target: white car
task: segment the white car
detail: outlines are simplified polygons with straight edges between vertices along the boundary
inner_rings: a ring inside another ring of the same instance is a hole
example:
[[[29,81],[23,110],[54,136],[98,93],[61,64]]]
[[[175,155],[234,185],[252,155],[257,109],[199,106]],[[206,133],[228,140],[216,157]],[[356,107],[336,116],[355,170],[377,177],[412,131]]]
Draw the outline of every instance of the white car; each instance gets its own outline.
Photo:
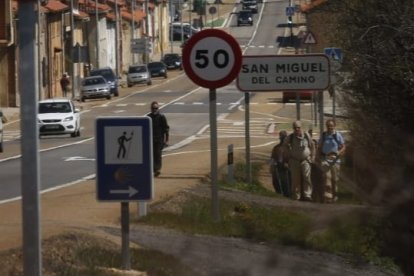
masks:
[[[3,118],[4,120],[3,115],[3,114],[0,110],[0,152],[3,152]]]
[[[77,107],[76,109],[73,101],[65,98],[58,98],[54,99],[50,99],[39,101],[38,110],[38,117],[39,137],[42,135],[58,135],[69,134],[73,137],[80,136],[80,111]]]

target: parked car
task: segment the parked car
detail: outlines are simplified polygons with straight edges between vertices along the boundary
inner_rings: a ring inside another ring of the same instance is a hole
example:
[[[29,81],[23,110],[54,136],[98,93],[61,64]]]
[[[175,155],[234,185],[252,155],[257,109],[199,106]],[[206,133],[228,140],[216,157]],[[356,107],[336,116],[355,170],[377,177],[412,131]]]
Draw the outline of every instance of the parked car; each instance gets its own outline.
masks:
[[[253,15],[251,11],[249,10],[241,10],[237,15],[237,26],[246,25],[253,25]]]
[[[3,121],[4,119],[2,111],[0,111],[0,152],[3,152],[3,132],[4,134],[3,130],[4,132],[3,125]]]
[[[168,69],[178,69],[182,70],[183,69],[182,64],[182,59],[180,55],[176,53],[168,53],[164,55],[161,61],[166,65]]]
[[[118,85],[118,78],[115,74],[113,70],[109,67],[103,67],[105,68],[101,68],[95,69],[90,72],[90,76],[102,76],[106,79],[110,86],[111,91],[109,92],[115,96],[119,96]]]
[[[253,13],[257,13],[258,9],[257,8],[257,0],[243,0],[242,2],[242,6],[244,10],[249,10]]]
[[[299,94],[300,100],[312,100],[312,97],[313,91],[307,90],[303,91],[283,91],[282,101],[285,103],[289,102],[291,100],[296,100],[296,92],[300,93]]]
[[[170,41],[172,36],[173,41],[181,41],[181,39],[186,40],[190,38],[191,36],[199,31],[199,29],[194,27],[190,23],[186,22],[180,23],[182,22],[174,22],[170,24],[169,33],[170,31]]]
[[[145,84],[150,85],[152,84],[151,75],[148,69],[147,65],[143,64],[141,65],[133,65],[129,66],[127,77],[127,83],[128,87],[132,87],[134,84],[141,83],[147,83]]]
[[[80,98],[83,103],[86,99],[102,98],[111,99],[110,86],[109,84],[104,77],[103,77],[99,75],[97,76],[93,76],[84,78],[82,81],[81,85]]]
[[[39,136],[44,135],[57,135],[70,134],[71,137],[75,137],[80,136],[80,110],[76,108],[74,104],[71,100],[64,98],[56,98],[54,99],[50,99],[39,101],[38,106],[38,118]]]
[[[149,62],[147,65],[150,72],[151,77],[162,77],[166,78],[168,77],[167,70],[167,66],[162,62]]]

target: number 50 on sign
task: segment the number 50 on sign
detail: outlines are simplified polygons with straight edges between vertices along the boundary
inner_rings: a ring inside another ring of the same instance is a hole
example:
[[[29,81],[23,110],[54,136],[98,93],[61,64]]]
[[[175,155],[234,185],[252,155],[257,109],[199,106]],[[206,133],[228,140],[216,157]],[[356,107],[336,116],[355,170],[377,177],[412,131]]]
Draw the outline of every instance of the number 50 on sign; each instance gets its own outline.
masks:
[[[193,35],[188,41],[183,50],[183,63],[184,69],[189,78],[195,83],[203,87],[213,89],[225,86],[236,78],[240,70],[242,62],[242,53],[239,45],[233,37],[224,31],[216,29],[207,29]]]

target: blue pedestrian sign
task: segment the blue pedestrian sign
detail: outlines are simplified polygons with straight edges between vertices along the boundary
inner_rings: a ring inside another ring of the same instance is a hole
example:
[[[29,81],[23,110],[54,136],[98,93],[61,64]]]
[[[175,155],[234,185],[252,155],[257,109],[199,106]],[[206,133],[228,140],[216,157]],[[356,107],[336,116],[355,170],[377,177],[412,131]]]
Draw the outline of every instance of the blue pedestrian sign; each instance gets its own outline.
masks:
[[[342,62],[343,58],[342,52],[341,48],[338,48],[333,47],[329,48],[324,48],[324,52],[329,58],[337,61]]]
[[[289,6],[287,7],[286,8],[286,16],[293,16],[295,12],[296,8],[293,6]]]
[[[153,171],[152,148],[152,123],[150,117],[99,117],[96,121],[97,185],[97,199],[100,201],[114,201],[118,202],[137,201],[147,201],[153,199]]]

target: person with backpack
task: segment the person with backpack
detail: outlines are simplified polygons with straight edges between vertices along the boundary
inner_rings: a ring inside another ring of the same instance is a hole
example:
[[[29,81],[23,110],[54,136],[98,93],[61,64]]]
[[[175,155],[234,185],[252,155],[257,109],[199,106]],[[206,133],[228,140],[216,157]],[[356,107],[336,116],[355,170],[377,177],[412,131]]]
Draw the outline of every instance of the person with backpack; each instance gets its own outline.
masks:
[[[326,122],[326,128],[328,129],[321,134],[318,145],[319,144],[318,148],[320,157],[321,167],[323,173],[324,191],[324,203],[333,203],[338,199],[337,195],[340,166],[340,156],[344,153],[345,149],[345,142],[343,137],[340,133],[335,130],[336,124],[333,119],[328,119]]]
[[[62,91],[63,96],[66,97],[69,90],[70,83],[70,79],[68,74],[66,73],[65,72],[62,76],[61,80],[60,78],[60,83]]]
[[[148,115],[152,120],[153,147],[153,166],[154,176],[159,176],[162,165],[162,149],[168,145],[169,137],[169,126],[167,121],[166,116],[159,111],[159,106],[158,102],[154,101],[151,104],[151,111]]]
[[[288,167],[288,155],[283,145],[284,140],[287,136],[287,132],[284,130],[279,131],[279,136],[280,142],[273,147],[271,155],[270,166],[270,171],[272,178],[272,184],[274,188],[276,193],[282,194],[283,196],[290,197],[290,173]]]
[[[297,200],[308,201],[312,201],[312,193],[311,170],[311,163],[314,162],[315,152],[314,144],[310,136],[306,131],[302,130],[300,121],[296,121],[292,124],[293,128],[293,133],[288,136],[284,141],[284,146],[289,153],[289,167],[291,178],[291,198]]]

